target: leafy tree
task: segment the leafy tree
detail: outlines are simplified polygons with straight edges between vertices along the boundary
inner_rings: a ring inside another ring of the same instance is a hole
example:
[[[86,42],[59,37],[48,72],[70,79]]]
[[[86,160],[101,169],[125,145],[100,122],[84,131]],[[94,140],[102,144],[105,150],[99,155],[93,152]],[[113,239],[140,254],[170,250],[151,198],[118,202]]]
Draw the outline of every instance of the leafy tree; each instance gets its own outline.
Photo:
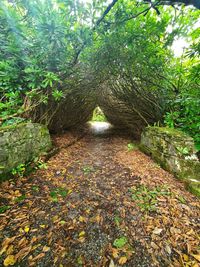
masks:
[[[166,1],[148,1],[114,0],[109,4],[105,1],[93,1],[87,4],[80,1],[62,0],[36,0],[32,1],[22,0],[2,0],[0,6],[0,121],[9,123],[20,121],[19,117],[30,118],[36,121],[41,121],[55,128],[60,125],[61,129],[88,120],[95,106],[100,105],[108,119],[114,123],[142,130],[145,125],[157,121],[163,122],[163,116],[166,112],[165,121],[170,126],[179,127],[193,136],[198,143],[199,123],[198,119],[199,75],[199,29],[192,30],[192,26],[197,22],[200,14],[198,2],[194,0]],[[181,59],[175,59],[171,47],[173,41],[180,37],[186,38],[192,44]],[[195,6],[186,7],[182,4]]]

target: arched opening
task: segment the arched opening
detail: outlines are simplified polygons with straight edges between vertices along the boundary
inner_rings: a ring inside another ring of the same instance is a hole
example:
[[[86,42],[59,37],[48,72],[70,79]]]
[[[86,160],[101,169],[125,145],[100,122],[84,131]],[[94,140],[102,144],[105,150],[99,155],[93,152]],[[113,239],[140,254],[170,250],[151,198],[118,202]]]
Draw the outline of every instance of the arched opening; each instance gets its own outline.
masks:
[[[109,122],[108,121],[105,115],[102,110],[98,105],[94,110],[93,113],[93,115],[91,119],[88,123],[89,128],[91,133],[96,136],[103,136],[111,134],[113,129],[113,125]]]

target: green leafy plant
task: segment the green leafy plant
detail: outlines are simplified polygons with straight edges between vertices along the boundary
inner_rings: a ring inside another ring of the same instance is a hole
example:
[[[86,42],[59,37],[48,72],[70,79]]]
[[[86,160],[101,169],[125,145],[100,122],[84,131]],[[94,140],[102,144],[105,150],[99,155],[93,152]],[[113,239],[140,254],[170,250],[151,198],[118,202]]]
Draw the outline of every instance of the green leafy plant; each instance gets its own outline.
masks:
[[[183,155],[188,155],[189,153],[189,149],[186,147],[177,147],[177,150]]]
[[[53,96],[56,101],[62,100],[60,99],[63,98],[63,92],[58,90],[54,90],[52,93]]]
[[[133,143],[129,143],[127,146],[129,152],[133,150],[137,149],[137,146]]]
[[[12,174],[14,175],[18,175],[19,177],[23,177],[26,170],[26,165],[24,164],[19,164],[17,167],[12,170]]]
[[[124,236],[121,237],[114,240],[113,245],[114,246],[117,248],[121,248],[125,246],[128,242],[127,238]]]
[[[39,158],[35,158],[34,161],[34,169],[47,169],[48,167],[47,163],[43,161],[43,160]]]
[[[118,227],[119,227],[122,219],[118,216],[115,216],[114,219],[115,223],[117,226]]]
[[[8,206],[4,205],[6,206],[1,206],[0,209],[0,214],[5,212],[11,208],[11,206]]]
[[[58,198],[59,196],[63,198],[67,196],[68,194],[68,190],[67,190],[64,188],[58,187],[60,188],[57,188],[53,190],[50,192],[50,196],[53,202],[58,202]]]
[[[16,203],[17,202],[21,202],[25,200],[26,199],[26,195],[24,194],[14,199]]]
[[[184,197],[180,195],[177,197],[179,201],[183,204],[186,204],[186,201]]]
[[[175,100],[170,101],[169,106],[170,104],[171,111],[166,113],[165,116],[164,121],[167,126],[175,128],[178,128],[189,135],[194,138],[195,144],[197,150],[200,150],[200,111],[199,107],[200,105],[200,88],[198,88],[198,86],[193,84],[193,80],[190,80],[187,82],[191,84],[191,89],[189,90],[182,90],[179,95]]]
[[[33,185],[32,188],[33,191],[38,192],[39,191],[39,187],[35,185]]]
[[[157,198],[160,196],[166,196],[171,195],[171,194],[170,190],[166,187],[165,186],[161,187],[156,187],[152,189],[149,188],[143,185],[140,186],[131,188],[132,197],[132,201],[133,199],[141,210],[142,211],[149,212],[158,210],[157,209],[158,202]]]
[[[94,171],[93,167],[88,166],[84,166],[83,168],[82,166],[82,169],[84,173],[84,174],[88,174]]]

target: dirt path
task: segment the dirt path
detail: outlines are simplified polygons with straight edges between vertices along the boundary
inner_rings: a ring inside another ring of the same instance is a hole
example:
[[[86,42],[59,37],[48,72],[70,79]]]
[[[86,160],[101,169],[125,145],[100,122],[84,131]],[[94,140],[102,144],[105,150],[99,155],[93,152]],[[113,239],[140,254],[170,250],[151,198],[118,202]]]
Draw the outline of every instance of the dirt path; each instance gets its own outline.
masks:
[[[198,199],[184,189],[183,185],[169,174],[164,171],[149,158],[134,147],[128,151],[127,144],[131,142],[128,137],[124,137],[104,135],[97,136],[89,134],[73,145],[63,150],[48,161],[48,170],[39,170],[30,176],[5,182],[0,185],[0,197],[1,207],[7,207],[6,211],[1,210],[0,239],[2,246],[0,253],[0,266],[57,266],[61,267],[86,266],[128,266],[132,267],[169,266],[190,266],[197,267],[200,260],[199,236],[198,236],[200,212]],[[68,136],[64,135],[57,138],[57,144],[67,143]]]

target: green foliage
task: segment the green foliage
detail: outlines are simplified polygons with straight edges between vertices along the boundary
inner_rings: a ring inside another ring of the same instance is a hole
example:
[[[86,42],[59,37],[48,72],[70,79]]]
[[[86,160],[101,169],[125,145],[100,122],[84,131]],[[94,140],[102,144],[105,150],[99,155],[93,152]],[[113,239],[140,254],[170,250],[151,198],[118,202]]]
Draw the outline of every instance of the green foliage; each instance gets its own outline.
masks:
[[[188,155],[189,154],[189,150],[188,147],[177,147],[177,150],[183,155]]]
[[[177,128],[178,128],[190,135],[192,137],[193,137],[197,147],[197,149],[200,145],[200,108],[199,110],[200,104],[200,91],[189,90],[186,92],[181,93],[179,97],[175,100],[170,101],[171,111],[166,113],[165,118],[165,124],[170,127]]]
[[[93,167],[89,166],[86,166],[82,167],[82,169],[85,175],[86,173],[86,175],[94,171]]]
[[[50,192],[50,196],[53,202],[58,202],[58,198],[59,196],[63,198],[67,196],[68,192],[69,191],[64,188],[58,187],[60,188],[57,188]]]
[[[135,201],[139,208],[144,212],[149,212],[156,211],[157,209],[158,200],[156,199],[160,196],[167,196],[171,194],[171,193],[168,188],[164,186],[162,187],[155,187],[154,189],[150,189],[147,187],[143,185],[140,186],[131,188],[132,196],[132,200]]]
[[[62,91],[54,90],[52,93],[53,96],[56,101],[59,101],[63,96],[63,92]]]
[[[24,164],[19,164],[17,167],[12,170],[12,174],[15,175],[20,176],[18,177],[23,177],[26,170],[26,165]]]
[[[130,143],[127,145],[128,151],[131,151],[137,149],[137,147],[134,143]]]
[[[92,121],[102,122],[106,122],[107,120],[101,109],[99,107],[95,108],[95,109],[93,113]]]
[[[33,167],[35,169],[47,169],[48,167],[47,163],[45,163],[42,159],[38,158],[35,158],[33,164],[32,168]]]
[[[39,190],[39,187],[34,185],[33,187],[32,185],[32,190],[36,192],[40,191]]]
[[[25,109],[24,103],[29,99],[29,109],[33,108],[41,103],[48,104],[52,96],[58,103],[64,96],[63,90],[68,91],[62,85],[65,79],[65,85],[68,80],[68,78],[73,72],[73,68],[76,62],[79,51],[83,44],[89,37],[88,33],[90,26],[82,21],[87,21],[91,14],[92,6],[86,6],[80,2],[76,4],[72,1],[57,0],[57,1],[42,0],[36,1],[14,1],[2,0],[0,6],[0,97],[1,101],[0,108],[0,117],[4,119],[8,116],[15,116],[24,113]]]
[[[24,194],[20,196],[15,198],[15,200],[14,198],[15,202],[21,202],[25,200],[26,199],[26,195]]]
[[[118,227],[119,227],[121,222],[121,218],[119,216],[115,216],[114,219],[115,223],[117,226]]]
[[[25,119],[23,118],[18,117],[14,117],[10,119],[4,121],[1,126],[3,127],[11,125],[20,123],[25,121]]]
[[[121,248],[125,246],[128,242],[127,238],[124,236],[123,236],[119,238],[114,240],[113,245],[117,248]]]
[[[138,16],[134,19],[133,15],[142,12],[147,5],[138,5],[136,0],[119,0],[98,26],[95,24],[107,6],[107,1],[93,1],[93,3],[84,3],[84,1],[48,0],[26,1],[21,0],[17,1],[2,0],[0,6],[0,117],[4,125],[18,123],[26,112],[34,109],[39,106],[51,106],[52,102],[60,102],[67,98],[78,85],[81,92],[85,88],[93,90],[95,94],[101,94],[102,86],[106,84],[118,98],[126,103],[131,109],[135,110],[134,101],[139,103],[141,111],[152,121],[152,117],[160,119],[164,111],[166,112],[165,121],[168,126],[180,128],[191,135],[199,146],[199,115],[198,111],[199,101],[199,95],[194,96],[194,92],[199,92],[199,74],[200,70],[199,57],[200,52],[199,39],[199,28],[192,30],[192,26],[198,21],[200,11],[191,9],[184,10],[177,10],[176,23],[174,23],[174,10],[169,7],[159,7],[160,16],[152,9],[143,16]],[[187,36],[191,45],[186,52],[187,59],[175,59],[171,50],[171,45],[175,39]],[[93,121],[105,121],[106,119],[104,115],[95,111]],[[140,99],[148,99],[149,104],[145,108]],[[79,98],[84,98],[79,92],[75,91]]]
[[[5,206],[1,206],[0,209],[0,214],[5,212],[11,208],[11,206],[9,206],[3,205]]]
[[[24,164],[20,164],[15,168],[12,169],[11,174],[15,176],[22,177],[29,174],[34,170],[41,169],[46,169],[48,168],[47,163],[46,163],[41,159],[37,157],[32,161],[28,162]]]

